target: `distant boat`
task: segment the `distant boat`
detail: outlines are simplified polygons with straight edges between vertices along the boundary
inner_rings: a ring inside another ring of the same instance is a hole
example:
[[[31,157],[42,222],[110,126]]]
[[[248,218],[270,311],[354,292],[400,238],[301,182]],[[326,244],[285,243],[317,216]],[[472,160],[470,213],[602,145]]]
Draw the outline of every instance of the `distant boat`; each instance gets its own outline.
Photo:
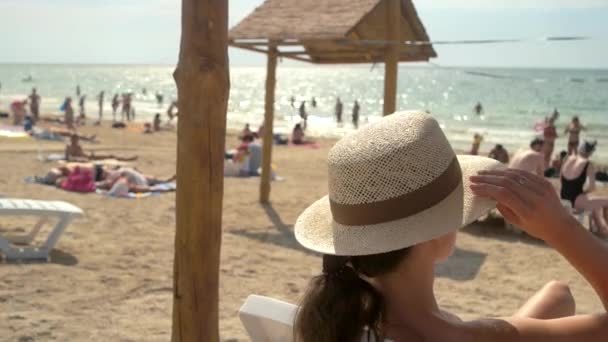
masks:
[[[33,77],[30,75],[29,75],[21,80],[23,81],[21,82],[31,82],[33,81]]]
[[[570,78],[570,81],[573,82],[580,83],[584,83],[585,81],[585,79],[581,78]]]
[[[596,81],[599,82],[608,82],[608,78],[597,78]]]

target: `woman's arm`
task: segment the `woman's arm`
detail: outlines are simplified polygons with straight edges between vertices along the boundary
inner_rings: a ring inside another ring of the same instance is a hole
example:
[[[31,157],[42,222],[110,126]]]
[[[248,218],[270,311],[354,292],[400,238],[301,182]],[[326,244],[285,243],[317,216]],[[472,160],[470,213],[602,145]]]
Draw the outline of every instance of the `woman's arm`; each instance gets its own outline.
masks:
[[[510,318],[505,321],[516,330],[519,341],[606,341],[608,336],[608,272],[605,271],[608,265],[608,247],[581,226],[571,214],[564,209],[551,183],[542,177],[518,170],[481,172],[479,176],[471,176],[471,189],[475,194],[496,200],[498,209],[508,221],[520,227],[530,234],[541,239],[554,248],[576,268],[594,288],[605,309],[601,314],[575,316],[551,320],[542,320],[519,317]],[[511,341],[514,336],[510,334]]]

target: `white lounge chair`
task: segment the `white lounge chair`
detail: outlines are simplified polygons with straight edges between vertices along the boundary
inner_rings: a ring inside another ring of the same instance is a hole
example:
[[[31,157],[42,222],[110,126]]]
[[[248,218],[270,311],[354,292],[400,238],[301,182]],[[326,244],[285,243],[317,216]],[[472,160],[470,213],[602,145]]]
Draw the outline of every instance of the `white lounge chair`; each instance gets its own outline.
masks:
[[[293,341],[293,324],[297,312],[298,306],[272,298],[258,295],[249,295],[245,302],[239,310],[239,317],[249,336],[252,342],[289,342]],[[373,335],[363,334],[361,341],[374,342]],[[389,340],[383,340],[386,342],[392,342]]]
[[[272,342],[293,341],[292,335],[293,333],[293,323],[298,306],[268,297],[256,295],[250,295],[242,306],[239,311],[239,317],[242,323],[250,337],[252,342]]]
[[[83,212],[80,208],[68,203],[60,201],[47,201],[20,199],[0,198],[0,216],[36,216],[40,218],[29,234],[18,236],[2,236],[0,233],[0,250],[6,259],[43,259],[48,260],[50,251],[54,248],[60,237],[63,232],[74,218],[82,216]],[[50,232],[45,242],[39,247],[29,246],[41,229],[43,225],[47,223],[55,217],[59,220]]]

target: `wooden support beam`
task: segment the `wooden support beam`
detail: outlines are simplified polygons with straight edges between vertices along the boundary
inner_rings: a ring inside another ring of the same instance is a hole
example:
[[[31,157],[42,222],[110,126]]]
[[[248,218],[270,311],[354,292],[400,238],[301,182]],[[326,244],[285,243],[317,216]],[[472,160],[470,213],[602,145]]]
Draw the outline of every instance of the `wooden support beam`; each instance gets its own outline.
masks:
[[[256,47],[257,46],[252,45],[248,45],[236,43],[232,43],[231,46],[240,48],[252,51],[266,54],[267,52],[268,54],[268,50]]]
[[[219,342],[218,322],[219,274],[223,188],[223,170],[227,104],[229,91],[229,68],[227,51],[228,35],[228,0],[182,0],[181,40],[178,64],[174,76],[177,86],[180,115],[178,122],[176,216],[174,272],[172,341]]]
[[[300,61],[305,62],[311,63],[313,62],[311,58],[308,56],[305,57],[301,56],[289,55],[285,55],[281,53],[277,53],[278,58],[279,57],[283,57]]]
[[[401,48],[401,44],[388,44],[386,48],[385,61],[384,95],[384,101],[383,112],[384,116],[394,113],[396,109],[396,98],[398,75],[398,68],[399,56]],[[401,0],[387,0],[386,5],[387,3],[387,40],[401,42]]]
[[[271,46],[271,45],[276,47],[281,46],[298,46],[303,44],[300,41],[295,39],[285,40],[261,40],[239,39],[234,39],[230,40],[230,45],[239,44],[237,45],[258,46]]]
[[[274,112],[275,88],[276,81],[277,51],[276,46],[272,45],[269,48],[267,64],[267,70],[265,90],[266,90],[265,99],[265,112],[264,121],[263,144],[263,149],[262,170],[260,188],[260,202],[265,204],[269,202],[271,176],[272,172],[271,168],[272,162],[273,130]]]

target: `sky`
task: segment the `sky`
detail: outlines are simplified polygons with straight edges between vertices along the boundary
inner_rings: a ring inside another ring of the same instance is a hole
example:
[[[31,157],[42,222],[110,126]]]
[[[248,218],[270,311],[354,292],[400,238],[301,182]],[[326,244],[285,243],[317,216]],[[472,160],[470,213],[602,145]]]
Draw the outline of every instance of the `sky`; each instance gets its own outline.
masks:
[[[528,42],[497,45],[435,45],[439,57],[430,61],[443,66],[543,67],[558,68],[608,68],[608,0],[414,0],[414,4],[432,40],[456,40],[522,38]],[[180,0],[0,0],[0,63],[176,64],[180,35]],[[234,26],[264,0],[229,0],[229,26]],[[265,56],[230,48],[231,65],[264,65]],[[572,42],[542,42],[534,39],[546,36],[590,36],[592,40]]]

